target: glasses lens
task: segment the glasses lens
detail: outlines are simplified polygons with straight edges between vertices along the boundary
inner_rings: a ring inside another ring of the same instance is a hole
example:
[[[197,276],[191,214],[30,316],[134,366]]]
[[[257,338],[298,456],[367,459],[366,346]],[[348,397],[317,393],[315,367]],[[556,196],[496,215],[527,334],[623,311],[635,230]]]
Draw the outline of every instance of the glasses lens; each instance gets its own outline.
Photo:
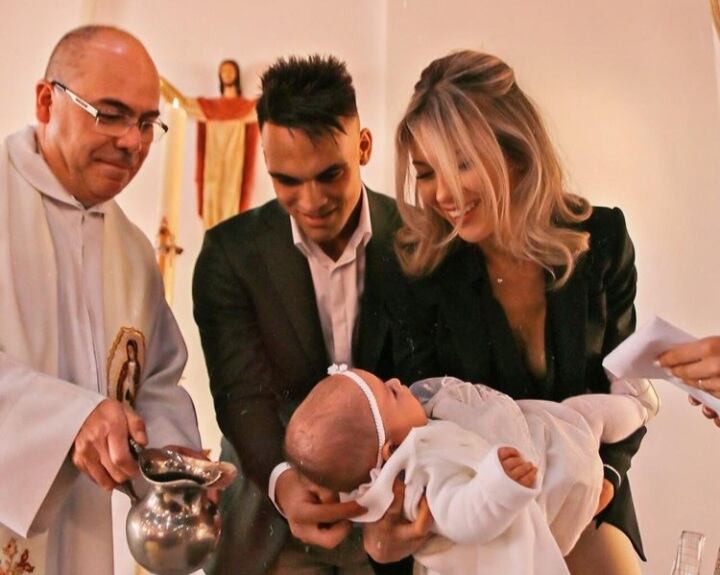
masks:
[[[164,136],[166,129],[159,121],[147,122],[143,122],[139,125],[133,121],[123,117],[122,121],[118,118],[109,118],[106,116],[98,116],[95,126],[97,131],[101,134],[117,138],[125,137],[133,128],[138,128],[140,136],[140,140],[144,143],[154,142],[159,140]]]
[[[111,121],[98,115],[95,123],[96,131],[104,135],[115,137],[122,137],[130,130],[130,126],[125,123],[116,121]]]

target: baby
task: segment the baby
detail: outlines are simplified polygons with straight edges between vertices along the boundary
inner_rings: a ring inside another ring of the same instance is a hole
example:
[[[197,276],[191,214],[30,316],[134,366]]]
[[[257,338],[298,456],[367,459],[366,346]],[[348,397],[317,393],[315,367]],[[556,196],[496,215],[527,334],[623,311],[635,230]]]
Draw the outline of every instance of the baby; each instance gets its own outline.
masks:
[[[434,519],[433,531],[438,535],[414,556],[428,573],[456,574],[485,573],[556,575],[568,572],[564,559],[596,512],[602,487],[603,471],[598,452],[600,442],[612,443],[626,438],[656,413],[660,402],[648,380],[622,380],[614,383],[612,393],[576,396],[559,403],[537,400],[514,400],[490,388],[448,377],[423,380],[405,388],[396,378],[385,382],[365,371],[333,367],[330,376],[317,384],[291,417],[286,433],[285,448],[288,461],[315,483],[341,493],[342,500],[354,499],[368,511],[354,520],[367,523],[381,518],[393,500],[392,485],[396,476],[404,470],[405,491],[404,510],[407,517],[414,520],[423,494]]]

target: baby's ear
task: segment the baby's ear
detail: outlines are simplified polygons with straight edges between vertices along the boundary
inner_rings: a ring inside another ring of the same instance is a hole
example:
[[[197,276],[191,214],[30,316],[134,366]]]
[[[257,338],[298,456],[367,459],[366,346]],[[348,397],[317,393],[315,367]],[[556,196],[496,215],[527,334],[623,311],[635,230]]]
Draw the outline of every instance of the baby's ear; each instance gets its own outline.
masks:
[[[387,440],[382,448],[382,457],[385,462],[388,460],[395,450],[397,446],[391,442],[393,441]]]

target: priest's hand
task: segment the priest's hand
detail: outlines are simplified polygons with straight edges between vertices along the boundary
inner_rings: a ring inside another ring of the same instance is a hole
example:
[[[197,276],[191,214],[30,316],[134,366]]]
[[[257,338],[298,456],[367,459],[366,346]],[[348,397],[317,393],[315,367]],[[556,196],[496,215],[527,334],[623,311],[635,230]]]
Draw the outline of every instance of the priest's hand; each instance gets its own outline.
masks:
[[[136,475],[139,471],[137,463],[130,452],[127,438],[131,437],[142,446],[147,445],[147,437],[144,422],[131,408],[114,399],[106,399],[97,405],[84,422],[76,436],[71,452],[72,461],[79,471],[88,475],[93,481],[106,490],[110,490]]]
[[[290,468],[282,473],[277,481],[275,491],[276,502],[287,519],[293,536],[306,543],[330,549],[340,544],[349,534],[352,526],[350,519],[365,512],[365,509],[353,501],[340,503],[334,492],[318,486],[300,474],[297,470]]]
[[[420,501],[416,519],[412,522],[405,519],[403,511],[404,492],[405,486],[401,478],[397,477],[394,482],[393,487],[394,499],[384,516],[377,522],[363,525],[364,546],[367,553],[376,561],[380,563],[386,563],[398,561],[414,553],[424,545],[431,536],[430,529],[433,524],[433,518],[431,514],[425,496]]]

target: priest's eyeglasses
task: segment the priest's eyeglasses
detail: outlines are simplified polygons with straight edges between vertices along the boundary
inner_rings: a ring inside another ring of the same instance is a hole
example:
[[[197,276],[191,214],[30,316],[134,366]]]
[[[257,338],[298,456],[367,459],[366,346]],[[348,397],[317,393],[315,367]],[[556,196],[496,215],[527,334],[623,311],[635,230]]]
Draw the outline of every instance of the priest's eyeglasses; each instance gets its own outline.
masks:
[[[71,101],[94,118],[96,129],[99,133],[116,138],[125,137],[133,127],[138,127],[141,141],[145,144],[160,140],[168,130],[168,126],[158,118],[152,119],[134,118],[124,114],[102,112],[80,97],[58,81],[51,81],[50,84],[67,95]]]

